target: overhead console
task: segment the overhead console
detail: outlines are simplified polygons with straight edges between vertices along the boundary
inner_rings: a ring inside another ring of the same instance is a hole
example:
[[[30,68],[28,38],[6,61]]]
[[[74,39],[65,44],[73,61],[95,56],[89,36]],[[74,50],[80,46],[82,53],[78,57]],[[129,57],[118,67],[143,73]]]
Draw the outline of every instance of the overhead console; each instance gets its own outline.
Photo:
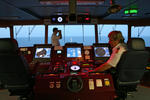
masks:
[[[45,23],[49,23],[50,25],[50,23],[55,24],[55,23],[59,24],[66,23],[77,23],[81,24],[86,23],[91,23],[91,16],[89,15],[82,15],[84,14],[80,15],[72,14],[68,16],[66,15],[60,15],[50,16],[50,20],[49,18],[50,22],[46,20],[48,20],[49,19],[45,20]]]

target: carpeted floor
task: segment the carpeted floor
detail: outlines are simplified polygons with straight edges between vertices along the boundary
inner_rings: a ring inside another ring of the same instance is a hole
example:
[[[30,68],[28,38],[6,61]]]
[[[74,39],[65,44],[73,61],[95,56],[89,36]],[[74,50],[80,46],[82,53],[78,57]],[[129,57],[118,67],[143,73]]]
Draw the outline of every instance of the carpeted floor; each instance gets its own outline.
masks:
[[[149,88],[139,85],[137,88],[138,91],[133,93],[132,96],[128,96],[127,99],[128,100],[150,100],[150,88]],[[9,96],[9,94],[7,90],[0,90],[0,100],[17,100],[18,97],[16,96]]]
[[[150,89],[150,71],[147,71],[143,76],[143,78],[141,80],[141,85],[147,87],[149,87]]]

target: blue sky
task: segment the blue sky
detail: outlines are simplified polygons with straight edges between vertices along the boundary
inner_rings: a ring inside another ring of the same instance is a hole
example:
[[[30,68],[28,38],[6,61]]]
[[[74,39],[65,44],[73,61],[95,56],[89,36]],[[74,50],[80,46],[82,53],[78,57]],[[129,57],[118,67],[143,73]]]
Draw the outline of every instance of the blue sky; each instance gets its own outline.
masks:
[[[86,36],[95,37],[94,26],[95,25],[49,25],[48,29],[49,29],[48,35],[50,38],[52,34],[52,30],[55,26],[56,27],[61,30],[62,30],[62,35],[64,40],[64,35],[65,37],[69,37],[71,38],[79,36],[80,37]],[[17,38],[24,37],[28,38],[29,37],[29,33],[31,33],[30,37],[44,37],[45,33],[45,26],[43,25],[35,25],[37,26],[30,25],[28,25],[22,26],[14,26],[14,36],[16,39],[16,33],[18,33]],[[102,25],[98,25],[98,29],[99,39],[100,41],[104,41],[106,39],[109,32],[113,30],[120,30],[125,38],[125,41],[127,41],[127,35],[128,29],[127,25],[104,25],[100,24]],[[138,35],[138,33],[140,33],[140,37],[144,38],[150,36],[149,31],[150,33],[150,27],[132,27],[132,37],[137,37]],[[10,37],[9,32],[9,28],[0,28],[0,38]],[[147,42],[150,44],[150,40],[144,40]],[[102,38],[102,37],[106,37],[106,38]],[[32,33],[31,31],[32,29]]]
[[[56,27],[61,30],[62,30],[62,34],[66,33],[64,34],[67,36],[79,36],[84,33],[85,34],[87,35],[85,36],[93,36],[94,32],[94,25],[49,25],[49,35],[51,35],[52,31],[53,28]],[[19,33],[18,36],[19,37],[28,37],[29,32],[33,29],[32,34],[31,32],[31,36],[35,37],[39,37],[44,36],[44,34],[45,30],[44,25],[40,25],[32,26],[34,25],[30,25],[26,26],[23,26],[21,29],[21,26],[14,26],[14,33]],[[107,36],[108,33],[114,29],[114,28],[118,30],[122,30],[124,34],[125,31],[125,35],[127,30],[127,25],[123,25],[123,26],[121,25],[117,26],[119,25],[113,26],[115,25],[104,25],[102,31],[102,33],[105,33],[101,35],[106,36]],[[0,28],[0,33],[2,37],[7,37],[9,33],[9,28]],[[102,25],[99,25],[98,29],[102,30],[101,29]],[[17,35],[15,34],[14,34],[15,36]],[[120,27],[121,26],[123,27]],[[36,28],[33,28],[34,27]]]

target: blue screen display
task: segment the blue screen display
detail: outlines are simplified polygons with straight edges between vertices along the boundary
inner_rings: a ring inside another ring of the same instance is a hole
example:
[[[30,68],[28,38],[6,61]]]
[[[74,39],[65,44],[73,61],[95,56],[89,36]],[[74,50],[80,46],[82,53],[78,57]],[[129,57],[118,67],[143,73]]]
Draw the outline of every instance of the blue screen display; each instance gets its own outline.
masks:
[[[95,58],[96,57],[110,57],[110,55],[109,48],[107,47],[94,47]]]
[[[50,58],[51,48],[36,48],[35,57],[36,58]]]
[[[81,48],[79,47],[75,47],[77,48],[67,48],[67,56],[68,58],[75,57],[82,57],[81,52]]]

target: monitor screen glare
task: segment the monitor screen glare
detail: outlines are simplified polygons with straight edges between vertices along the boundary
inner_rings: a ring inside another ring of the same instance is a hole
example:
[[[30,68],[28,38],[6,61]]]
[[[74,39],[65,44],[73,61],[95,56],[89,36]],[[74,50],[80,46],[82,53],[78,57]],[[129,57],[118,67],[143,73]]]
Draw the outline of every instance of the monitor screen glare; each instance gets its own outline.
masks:
[[[67,56],[68,58],[77,57],[81,57],[81,48],[77,47],[78,48],[67,48]]]
[[[36,48],[35,57],[36,58],[50,58],[51,48]]]
[[[107,47],[94,47],[95,58],[96,57],[110,57],[110,55],[109,48]]]

